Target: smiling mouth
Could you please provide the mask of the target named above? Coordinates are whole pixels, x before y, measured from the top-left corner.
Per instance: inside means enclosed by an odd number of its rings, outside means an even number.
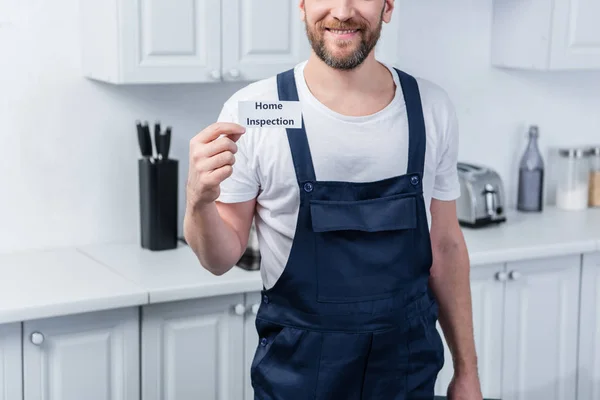
[[[343,29],[345,30],[340,29],[336,29],[326,28],[326,30],[332,33],[340,35],[352,34],[357,32],[360,30],[358,29]]]

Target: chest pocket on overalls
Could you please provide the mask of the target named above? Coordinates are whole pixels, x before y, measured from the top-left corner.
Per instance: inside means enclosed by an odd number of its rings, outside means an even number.
[[[401,288],[403,283],[410,281],[415,253],[418,249],[417,210],[417,199],[414,194],[403,194],[374,199],[355,201],[336,201],[310,200],[312,228],[315,233],[315,252],[317,267],[318,300],[324,302],[352,302],[384,298]]]

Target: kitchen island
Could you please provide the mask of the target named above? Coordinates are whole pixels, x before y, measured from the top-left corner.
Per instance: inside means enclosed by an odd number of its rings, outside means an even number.
[[[143,249],[136,243],[114,243],[0,255],[0,359],[0,365],[12,366],[0,381],[0,392],[8,393],[7,400],[41,398],[58,389],[63,400],[78,399],[76,387],[89,388],[85,397],[94,400],[95,393],[119,392],[116,399],[186,399],[199,392],[208,393],[204,399],[253,399],[247,372],[258,340],[254,328],[254,316],[260,304],[261,271],[247,271],[237,267],[222,276],[215,276],[203,269],[189,247],[182,245],[173,250],[154,252]],[[600,388],[598,332],[600,305],[596,293],[600,291],[600,210],[569,212],[549,208],[542,214],[509,213],[506,224],[479,229],[463,229],[472,266],[471,273],[475,331],[483,390],[486,397],[508,399],[520,397],[532,400],[561,391],[563,398],[584,399]],[[447,360],[438,380],[437,394],[444,394],[452,372],[448,349],[444,341]]]

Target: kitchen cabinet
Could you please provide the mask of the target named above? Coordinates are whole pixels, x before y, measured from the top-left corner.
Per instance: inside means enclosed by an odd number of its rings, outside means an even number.
[[[309,57],[311,50],[298,6],[298,0],[263,0],[256,2],[245,0],[183,0],[175,2],[168,0],[111,1],[79,0],[82,62],[83,75],[92,79],[117,84],[200,83],[234,81],[254,81],[270,77],[292,67]],[[394,18],[389,24],[385,24],[376,51],[376,58],[392,64],[397,62],[398,21]]]
[[[581,267],[581,257],[577,255],[515,262],[487,267],[479,266],[472,270],[472,292],[474,332],[479,361],[481,385],[484,397],[499,398],[505,400],[549,398],[562,399],[576,399],[576,393],[579,296],[579,283]],[[451,355],[444,340],[446,362],[439,376],[436,388],[436,394],[444,394],[452,376]]]
[[[258,3],[244,0],[183,0],[175,2],[168,0],[142,0],[138,1],[118,0],[111,2],[92,0],[80,0],[82,43],[82,63],[84,76],[116,84],[155,83],[196,83],[243,80],[250,81],[265,78],[292,67],[309,56],[310,49],[299,13],[297,0],[262,0]]]
[[[581,256],[566,256],[554,258],[507,263],[508,280],[505,291],[502,390],[502,400],[525,399],[562,399],[567,400],[576,398],[577,350],[577,335],[579,300],[579,285],[581,266]]]
[[[23,400],[22,372],[21,339],[21,323],[0,324],[0,399],[5,400]]]
[[[600,253],[585,254],[583,261],[583,267],[581,283],[581,305],[579,330],[579,349],[578,394],[578,399],[596,399],[600,398]]]
[[[239,400],[243,398],[244,386],[244,325],[247,312],[244,300],[244,293],[207,298],[147,305],[142,308],[142,331],[141,335],[142,349],[142,399],[147,400],[196,400],[201,393],[204,400]]]
[[[261,298],[260,292],[246,294],[246,309],[247,311],[244,324],[244,358],[244,400],[255,400],[254,391],[251,384],[250,371],[253,359],[259,343],[259,338],[256,329],[256,316],[260,306]]]
[[[492,50],[492,64],[501,67],[540,70],[567,70],[600,69],[600,25],[597,20],[600,13],[600,3],[596,0],[533,0],[529,1],[513,0],[494,0],[493,5]]]
[[[238,80],[251,81],[258,80],[275,75],[294,66],[299,62],[307,58],[310,53],[310,45],[305,33],[304,22],[300,20],[299,4],[298,0],[262,0],[258,3],[251,1],[235,0],[222,0],[228,3],[223,8],[222,22],[224,27],[222,31],[223,48],[222,57],[222,68],[223,80],[230,81]]]
[[[473,324],[474,336],[479,365],[479,371],[481,386],[484,397],[489,398],[501,398],[502,347],[498,345],[503,340],[502,323],[502,318],[504,307],[505,280],[507,275],[503,264],[492,264],[478,267],[471,269],[471,287],[473,315]],[[451,354],[441,328],[438,322],[438,329],[444,344],[445,362],[436,382],[435,391],[437,395],[446,395],[447,390],[454,373]]]
[[[24,400],[44,400],[49,399],[72,400],[104,400],[109,398],[115,400],[139,400],[140,393],[139,368],[139,313],[136,307],[111,310],[27,321],[23,322],[23,364]]]

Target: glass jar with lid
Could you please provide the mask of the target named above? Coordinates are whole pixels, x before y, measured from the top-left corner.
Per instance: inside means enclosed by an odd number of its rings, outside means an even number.
[[[600,145],[588,149],[588,155],[589,161],[589,197],[588,202],[590,207],[600,207]]]
[[[588,207],[589,170],[588,157],[588,151],[580,148],[563,148],[559,150],[559,156],[557,169],[558,177],[556,184],[556,207],[565,210],[581,210]]]

